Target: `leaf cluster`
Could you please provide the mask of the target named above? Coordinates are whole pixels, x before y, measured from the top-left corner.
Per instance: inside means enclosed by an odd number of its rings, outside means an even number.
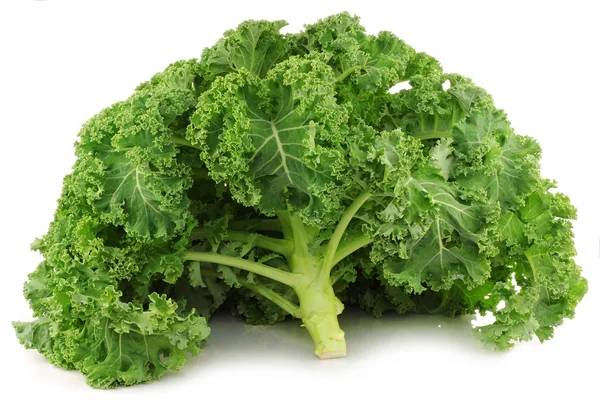
[[[24,287],[37,321],[13,323],[22,344],[38,350],[56,365],[82,371],[94,387],[129,385],[152,380],[185,364],[187,354],[198,354],[210,332],[206,321],[218,307],[228,307],[251,323],[274,323],[294,314],[294,308],[280,306],[297,302],[296,293],[284,284],[230,265],[186,259],[187,252],[213,252],[289,272],[279,213],[296,214],[307,227],[309,252],[321,257],[338,221],[361,194],[370,193],[339,241],[343,259],[335,259],[330,279],[337,297],[345,304],[358,306],[379,316],[387,311],[455,315],[493,312],[496,321],[475,331],[486,346],[503,350],[522,340],[552,338],[554,328],[572,316],[588,285],[575,261],[571,221],[577,214],[565,195],[553,191],[554,183],[539,176],[540,148],[534,139],[516,134],[503,111],[494,106],[492,97],[466,77],[444,73],[437,60],[410,47],[388,31],[369,36],[356,18],[344,12],[309,25],[299,34],[280,34],[285,22],[246,21],[193,60],[176,62],[137,87],[131,97],[99,112],[82,127],[76,147],[77,161],[66,179],[49,232],[32,246],[45,257]],[[412,88],[391,94],[388,90],[399,82],[409,82]]]

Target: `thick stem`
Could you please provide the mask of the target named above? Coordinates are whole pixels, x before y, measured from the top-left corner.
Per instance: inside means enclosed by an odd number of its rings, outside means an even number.
[[[299,302],[301,318],[315,344],[315,354],[322,359],[342,357],[346,355],[346,345],[343,332],[340,328],[337,317],[343,310],[343,305],[335,295],[328,276],[324,280],[315,256],[309,255],[301,255],[293,254],[289,259],[292,270],[300,274],[301,278],[295,289]]]
[[[296,293],[299,302],[298,306],[279,294],[263,285],[250,283],[242,277],[239,282],[244,286],[278,305],[293,316],[302,320],[315,344],[315,354],[322,359],[342,357],[346,355],[346,345],[344,334],[339,325],[337,317],[343,310],[343,305],[335,295],[330,276],[331,269],[339,260],[371,242],[368,238],[360,236],[352,239],[338,249],[341,240],[350,222],[360,208],[371,196],[367,191],[359,195],[343,215],[328,244],[325,257],[319,258],[312,252],[309,245],[313,239],[314,233],[304,225],[300,217],[289,212],[278,212],[279,228],[284,238],[278,239],[246,232],[229,232],[226,239],[252,242],[261,247],[284,254],[291,272],[286,271],[263,264],[239,258],[208,252],[185,252],[185,259],[225,265],[248,271],[290,286]],[[207,233],[202,230],[198,230],[193,233],[201,236]]]
[[[279,212],[277,215],[280,222],[281,222],[282,232],[285,238],[293,243],[293,251],[295,257],[309,255],[308,246],[309,241],[306,229],[300,217],[287,212]]]
[[[310,285],[307,287],[301,287],[296,290],[300,305],[300,311],[303,323],[311,336],[315,345],[315,353],[320,359],[325,359],[342,357],[346,355],[346,344],[344,334],[339,325],[337,315],[341,313],[343,305],[335,295],[330,284],[324,288],[319,285]]]

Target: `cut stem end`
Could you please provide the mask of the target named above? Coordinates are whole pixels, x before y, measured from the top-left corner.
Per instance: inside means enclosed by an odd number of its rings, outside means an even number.
[[[326,359],[339,358],[346,356],[346,343],[344,337],[344,332],[340,330],[338,337],[331,337],[320,343],[316,345],[315,354],[322,360]]]

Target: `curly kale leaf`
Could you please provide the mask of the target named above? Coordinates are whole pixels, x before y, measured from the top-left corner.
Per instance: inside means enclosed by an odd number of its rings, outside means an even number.
[[[336,316],[347,306],[358,306],[380,317],[386,312],[441,314],[493,314],[494,322],[473,332],[487,347],[502,350],[533,337],[546,341],[566,317],[571,319],[588,286],[576,264],[571,222],[577,215],[569,200],[540,175],[540,148],[534,139],[516,134],[503,111],[495,107],[491,96],[463,75],[445,73],[437,59],[416,51],[390,32],[369,35],[356,17],[344,12],[313,23],[297,34],[280,34],[284,21],[245,21],[203,52],[200,60],[178,61],[138,86],[132,96],[99,112],[82,127],[76,147],[77,161],[64,182],[56,213],[46,235],[32,244],[44,257],[23,288],[36,320],[13,323],[19,339],[26,348],[35,348],[55,365],[83,372],[92,386],[107,388],[156,380],[169,370],[179,370],[190,355],[198,355],[209,334],[207,319],[222,306],[253,324],[274,323],[289,318],[300,318],[315,343],[315,353],[323,359],[345,355],[346,344]],[[402,81],[411,86],[395,93],[390,89]]]

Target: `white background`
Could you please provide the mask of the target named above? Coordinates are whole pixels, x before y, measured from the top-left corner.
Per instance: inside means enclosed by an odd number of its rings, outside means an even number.
[[[144,398],[307,398],[386,396],[393,398],[544,398],[598,399],[598,385],[600,278],[599,268],[600,203],[598,199],[600,144],[599,28],[593,1],[542,2],[390,1],[213,1],[64,1],[2,0],[0,9],[0,265],[2,273],[0,334],[2,394],[18,393],[19,398]],[[285,19],[291,23],[286,31],[299,31],[304,24],[344,10],[360,15],[369,33],[389,29],[411,45],[438,58],[446,70],[468,76],[493,95],[498,106],[506,111],[517,132],[535,137],[543,148],[542,173],[560,182],[558,188],[569,195],[580,213],[575,225],[577,259],[589,281],[589,293],[577,309],[577,317],[556,330],[555,339],[543,344],[529,341],[502,355],[486,351],[471,336],[469,319],[450,320],[424,317],[374,319],[358,312],[343,315],[340,321],[348,339],[348,357],[321,362],[313,355],[310,337],[294,322],[272,327],[248,327],[224,315],[215,318],[208,348],[181,371],[152,384],[110,391],[91,390],[78,372],[66,372],[48,364],[41,355],[20,347],[9,323],[13,320],[27,320],[32,317],[21,292],[26,276],[41,259],[29,250],[29,242],[45,233],[60,194],[62,179],[74,162],[73,147],[79,127],[102,108],[127,97],[137,85],[176,60],[198,57],[204,47],[212,45],[224,32],[246,19]]]

